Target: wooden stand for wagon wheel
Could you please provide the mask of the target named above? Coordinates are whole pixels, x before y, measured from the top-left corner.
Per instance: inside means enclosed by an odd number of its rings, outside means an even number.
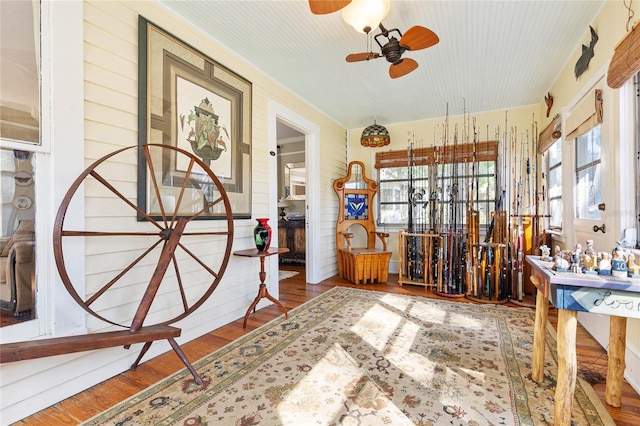
[[[123,148],[103,157],[91,165],[75,180],[62,201],[55,220],[53,239],[54,255],[62,282],[73,299],[89,314],[123,330],[4,344],[0,346],[0,363],[10,362],[123,345],[127,350],[131,344],[144,342],[140,354],[131,367],[135,369],[154,341],[166,339],[198,383],[203,382],[175,340],[181,333],[181,329],[170,326],[193,312],[205,302],[218,285],[227,266],[233,239],[233,219],[226,191],[211,169],[191,153],[173,146],[148,144]],[[90,295],[84,296],[85,291],[78,292],[67,271],[64,248],[83,242],[97,253],[94,257],[104,256],[104,262],[96,261],[105,271],[97,274],[99,283],[93,283]],[[81,185],[85,185],[105,203],[96,210],[115,209],[122,218],[118,222],[87,217],[87,230],[74,229],[65,222],[65,216]],[[139,167],[137,175],[147,183],[148,197],[154,200],[147,209],[142,209],[132,202],[131,184],[122,178],[123,170],[134,168],[136,159],[147,167]],[[133,305],[130,296],[138,289],[140,301],[131,308],[131,323],[121,324],[124,307],[111,305],[112,300],[118,300],[118,293],[127,297],[125,301]],[[135,252],[120,270],[110,271],[109,266],[127,256],[125,252],[106,260],[117,249],[118,241],[124,244],[123,251]],[[198,248],[215,247],[223,255],[217,262],[211,254],[198,254]],[[146,288],[142,282],[141,271],[152,271]],[[80,193],[78,203],[100,203],[97,199],[86,200]],[[171,302],[177,297],[183,302],[178,310]],[[197,273],[200,281],[198,286],[191,285]],[[163,299],[155,309],[151,309],[155,299]],[[197,219],[220,219],[205,222]]]

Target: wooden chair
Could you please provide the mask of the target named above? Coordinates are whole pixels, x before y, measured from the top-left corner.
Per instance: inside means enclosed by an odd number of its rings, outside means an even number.
[[[338,259],[339,276],[355,284],[380,283],[386,282],[388,277],[388,267],[392,252],[387,251],[387,241],[389,234],[376,231],[373,213],[373,201],[377,191],[377,182],[366,177],[364,164],[358,161],[354,161],[349,164],[347,176],[336,180],[333,185],[339,201],[339,209],[336,230],[336,244]],[[355,248],[351,246],[354,235],[351,226],[361,226],[366,233],[366,247]],[[376,248],[376,236],[382,243],[382,249]]]

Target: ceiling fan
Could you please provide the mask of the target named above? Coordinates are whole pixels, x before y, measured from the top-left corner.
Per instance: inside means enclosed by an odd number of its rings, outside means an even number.
[[[374,37],[380,48],[382,54],[371,51],[351,54],[346,57],[347,62],[355,62],[373,59],[383,56],[391,63],[389,74],[391,78],[397,78],[405,75],[418,68],[418,64],[415,60],[401,57],[408,50],[414,51],[431,47],[439,42],[439,38],[433,31],[421,26],[412,26],[404,35],[397,29],[387,30],[380,21],[386,14],[388,10],[388,0],[376,0],[368,4],[363,0],[346,0],[309,0],[310,10],[315,14],[328,14],[343,9],[343,16],[347,22],[351,23],[357,31],[369,34],[373,26],[377,25],[382,32]],[[344,15],[348,7],[357,6],[357,10],[350,11],[352,16],[358,16],[353,22]],[[383,37],[387,39],[384,45],[378,39]],[[360,21],[361,15],[367,15],[366,19]],[[400,39],[391,34],[395,32]]]
[[[384,56],[387,61],[391,63],[389,70],[389,74],[391,78],[397,78],[405,75],[413,71],[418,68],[418,63],[414,60],[410,58],[403,58],[402,55],[408,50],[412,51],[424,49],[433,46],[439,42],[438,36],[432,31],[427,28],[420,26],[414,26],[407,30],[404,35],[397,29],[387,30],[381,22],[379,26],[381,33],[376,35],[374,39],[381,49],[381,54],[373,51],[349,54],[346,58],[346,62],[355,62],[374,59]],[[378,39],[383,37],[387,39],[384,45]],[[395,32],[399,35],[400,39],[390,35]]]
[[[309,5],[312,13],[317,14],[325,14],[332,13],[341,9],[348,5],[352,0],[309,0]]]

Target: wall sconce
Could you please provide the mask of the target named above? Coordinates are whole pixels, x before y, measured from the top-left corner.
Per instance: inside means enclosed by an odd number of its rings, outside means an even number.
[[[367,34],[374,28],[378,26],[388,13],[390,8],[390,0],[352,0],[349,4],[342,9],[342,15],[344,20],[359,32]]]

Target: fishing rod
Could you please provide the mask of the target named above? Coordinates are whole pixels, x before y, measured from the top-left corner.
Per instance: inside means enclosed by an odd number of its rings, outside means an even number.
[[[523,231],[522,209],[523,205],[522,203],[523,193],[523,168],[524,150],[521,150],[519,174],[517,188],[517,208],[516,212],[518,233],[517,238],[517,271],[518,301],[522,303],[523,297],[523,260],[524,262]]]
[[[433,225],[431,229],[432,234],[439,236],[433,239],[433,250],[431,256],[431,262],[433,274],[433,282],[436,283],[436,288],[440,289],[442,275],[439,267],[441,255],[441,248],[439,228],[440,223],[437,216],[437,213],[439,209],[439,190],[437,185],[438,179],[439,148],[436,144],[434,148],[434,162],[435,166],[432,174],[433,182],[436,184],[431,193],[430,200],[432,206],[431,210]]]
[[[535,197],[535,212],[534,230],[533,228],[534,236],[534,242],[533,247],[537,249],[539,245],[539,223],[540,213],[539,209],[540,203],[538,167],[538,157],[539,135],[537,125],[537,121],[535,121],[535,113],[534,115],[533,129],[534,133],[534,142],[535,170],[534,185]]]
[[[477,233],[478,215],[475,204],[476,179],[477,145],[478,135],[476,129],[476,120],[474,116],[473,121],[473,144],[471,148],[472,152],[472,158],[470,182],[470,188],[467,199],[467,228],[466,251],[465,255],[466,263],[466,276],[467,290],[472,296],[477,297],[476,271],[477,267],[476,263],[478,246],[478,237]]]
[[[519,230],[517,219],[517,200],[518,196],[517,175],[517,130],[513,126],[510,130],[511,151],[513,160],[512,167],[511,179],[513,183],[513,193],[511,211],[511,217],[516,221],[513,225],[513,235],[509,235],[512,242],[512,281],[511,294],[514,298],[517,294],[517,268],[518,264],[517,259],[517,249]]]
[[[456,177],[457,173],[456,153],[458,134],[458,128],[456,123],[454,130],[453,141],[453,152],[450,161],[450,167],[451,171],[450,176],[451,181],[450,192],[449,244],[449,293],[452,293],[456,288],[455,277],[456,261],[455,240],[454,236],[457,230],[457,193],[458,193]]]
[[[505,254],[504,259],[505,266],[504,275],[503,292],[502,297],[509,299],[511,295],[513,257],[513,253],[511,239],[511,220],[508,214],[507,216],[507,232],[505,240]],[[508,177],[508,166],[507,162],[508,156],[508,112],[505,110],[505,125],[502,140],[503,145],[502,170],[502,175],[504,180],[509,181]],[[509,192],[506,191],[506,183],[504,187],[505,201],[505,207],[510,205],[508,198]],[[495,137],[500,141],[500,133],[499,126]]]

